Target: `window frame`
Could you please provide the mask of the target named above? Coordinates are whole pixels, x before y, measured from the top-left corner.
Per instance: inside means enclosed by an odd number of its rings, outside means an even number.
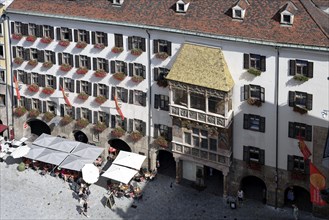
[[[266,128],[265,120],[266,118],[259,115],[249,114],[244,114],[244,117],[243,128],[249,130],[254,131],[261,132],[265,133],[265,126]]]
[[[296,139],[299,139],[299,134],[301,137],[301,138],[307,141],[312,141],[313,131],[313,126],[302,123],[296,122],[289,122],[288,125],[288,137]]]

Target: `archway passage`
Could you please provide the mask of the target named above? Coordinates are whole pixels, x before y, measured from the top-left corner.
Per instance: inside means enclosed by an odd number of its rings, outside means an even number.
[[[266,198],[267,190],[266,185],[264,182],[264,181],[257,177],[253,176],[246,176],[248,177],[244,177],[241,182],[240,187],[244,192],[244,197],[250,199],[261,201],[261,202],[266,203]]]
[[[86,143],[88,143],[88,139],[87,135],[83,132],[79,130],[75,130],[77,131],[73,131],[75,140],[79,142]]]
[[[159,150],[157,156],[157,167],[158,173],[169,176],[175,178],[176,176],[176,163],[172,153],[169,152],[165,150]]]
[[[119,151],[121,150],[123,151],[132,152],[132,151],[128,144],[124,141],[120,139],[112,139],[108,141],[108,144],[112,147]]]
[[[204,166],[204,183],[206,187],[205,192],[209,192],[209,193],[221,196],[223,195],[223,173],[219,170],[206,166]]]
[[[291,204],[296,204],[299,209],[302,210],[309,212],[312,212],[312,204],[310,198],[310,193],[305,189],[299,186],[291,186],[286,189],[284,194],[285,198],[284,197],[285,205],[285,206],[290,207],[293,205]],[[290,201],[288,198],[288,193],[291,189],[293,193],[293,201]]]
[[[27,121],[27,123],[30,127],[31,129],[31,134],[35,134],[35,135],[39,136],[43,133],[45,133],[51,135],[51,130],[50,128],[45,122],[38,119],[31,119]]]

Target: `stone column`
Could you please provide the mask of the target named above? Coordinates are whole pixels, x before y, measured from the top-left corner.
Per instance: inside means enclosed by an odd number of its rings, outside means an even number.
[[[176,183],[179,184],[181,180],[182,176],[182,169],[181,162],[179,158],[175,158],[176,166]]]
[[[223,176],[223,198],[226,198],[227,196],[227,192],[228,194],[227,189],[227,185],[228,177],[227,179],[228,172],[223,172],[222,170]]]

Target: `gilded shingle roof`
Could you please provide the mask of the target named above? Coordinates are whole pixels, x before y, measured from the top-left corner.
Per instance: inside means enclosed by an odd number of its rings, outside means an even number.
[[[60,16],[68,18],[75,17],[86,19],[92,19],[106,22],[107,21],[111,22],[146,26],[151,29],[152,27],[173,29],[181,31],[187,31],[198,34],[201,33],[214,36],[231,37],[236,37],[251,40],[255,40],[268,42],[327,47],[329,46],[329,41],[327,36],[322,32],[327,28],[320,28],[305,7],[303,2],[310,2],[310,0],[291,0],[298,10],[296,12],[293,25],[289,27],[282,26],[275,16],[287,0],[247,0],[250,4],[246,10],[245,18],[242,22],[235,21],[231,15],[232,7],[238,0],[189,0],[190,4],[187,13],[183,15],[176,13],[173,7],[178,0],[125,0],[121,7],[113,7],[110,0],[77,0],[73,1],[65,0],[15,0],[9,7],[7,11],[12,12]],[[326,26],[329,26],[328,21]]]
[[[234,85],[234,82],[228,68],[222,51],[218,48],[207,47],[203,46],[185,43],[180,50],[178,55],[167,77],[167,79],[189,84],[201,86],[207,88],[224,91],[227,92],[231,90]]]

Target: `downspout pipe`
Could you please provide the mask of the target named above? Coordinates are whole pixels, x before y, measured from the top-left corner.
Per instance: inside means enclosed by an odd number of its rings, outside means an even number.
[[[150,38],[150,34],[148,29],[145,30],[148,36],[147,43],[147,59],[148,65],[147,63],[148,69],[148,168],[150,171],[151,167],[150,149],[151,139],[151,127],[152,109],[152,94],[151,75],[151,61]]]
[[[280,47],[275,47],[276,51],[276,63],[275,82],[275,92],[276,118],[276,134],[275,139],[276,137],[275,144],[275,148],[276,154],[275,152],[276,157],[275,164],[275,180],[276,184],[275,191],[275,209],[277,209],[278,205],[278,194],[279,180],[278,161],[278,139],[279,117],[279,103],[278,105],[279,99],[279,65],[280,51]]]

